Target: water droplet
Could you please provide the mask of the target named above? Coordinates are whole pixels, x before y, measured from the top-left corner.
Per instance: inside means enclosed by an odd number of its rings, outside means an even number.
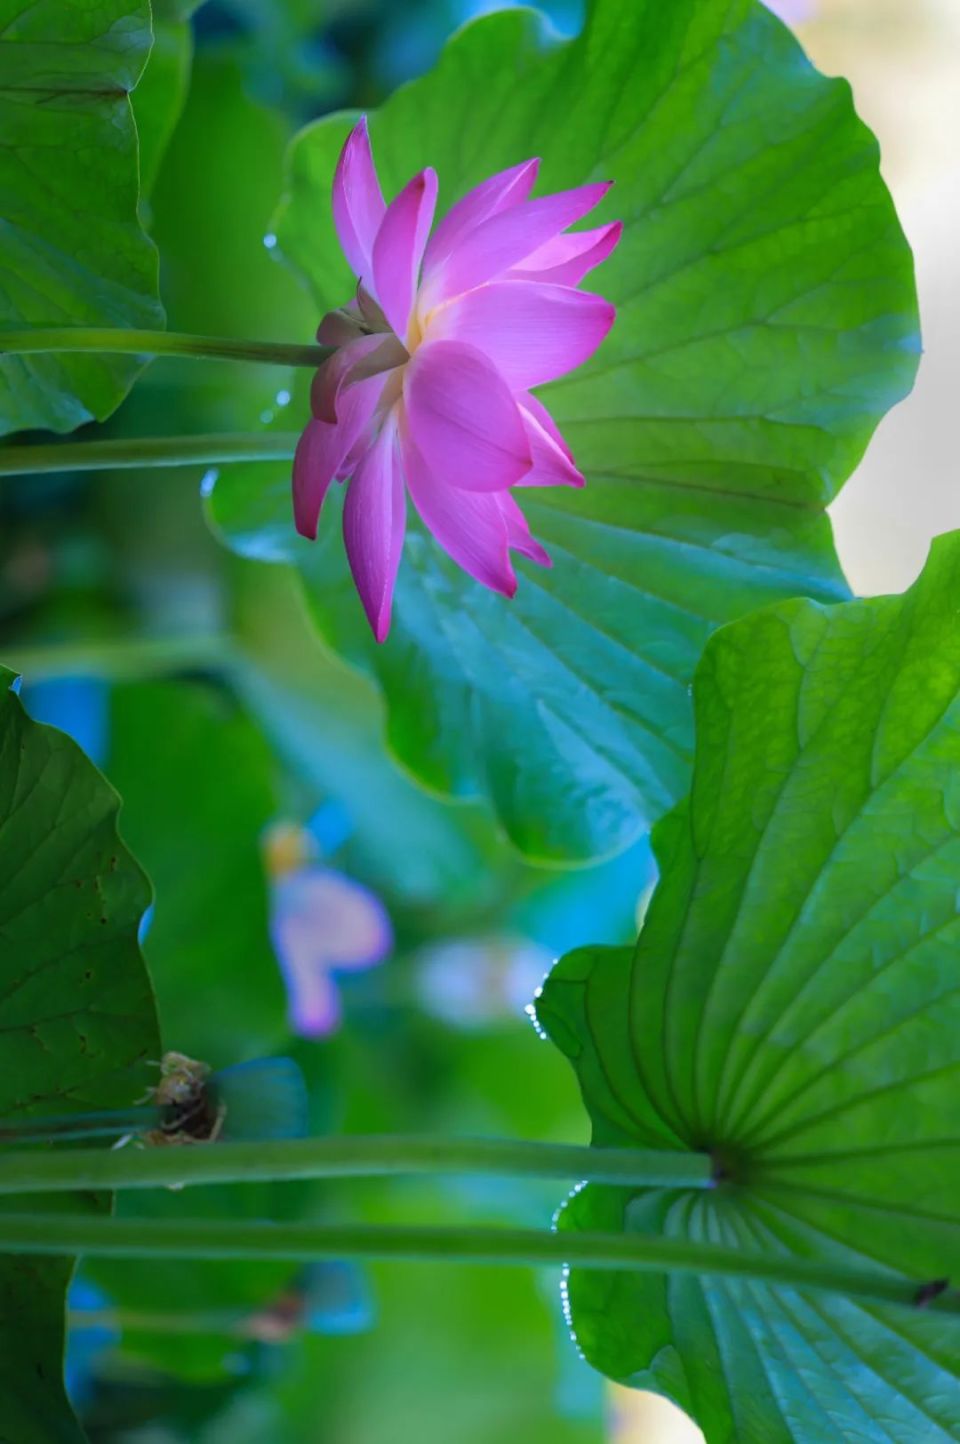
[[[218,468],[208,468],[201,479],[200,486],[200,496],[205,499],[209,497],[212,493],[219,475]]]
[[[286,389],[281,389],[276,393],[275,402],[280,407],[285,407],[291,402],[291,392]]]
[[[266,249],[273,250],[277,244],[277,236],[273,233],[266,233],[263,238],[263,243]]]
[[[143,913],[138,926],[137,939],[138,943],[142,945],[144,940],[148,933],[154,917],[155,908],[155,904],[151,902]]]
[[[541,1041],[549,1041],[548,1033],[538,1020],[536,1005],[543,994],[543,987],[549,976],[549,971],[543,975],[543,981],[536,989],[532,1002],[525,1007],[525,1012],[529,1018]]]
[[[571,1339],[581,1357],[585,1357],[581,1348],[573,1325],[572,1312],[569,1296],[569,1289],[570,1267],[567,1263],[563,1265],[560,1286],[560,1295],[564,1319]],[[587,1186],[587,1181],[583,1180],[575,1185],[556,1210],[551,1221],[551,1227],[553,1231],[559,1230],[559,1222],[562,1214],[573,1198]]]
[[[274,418],[274,413],[272,409],[266,409],[260,413],[260,421],[265,425],[270,423]]]
[[[541,1025],[537,1016],[536,1008],[534,1002],[527,1005],[524,1010],[527,1016],[530,1020],[537,1034],[538,1038],[542,1041],[549,1041],[547,1032]]]

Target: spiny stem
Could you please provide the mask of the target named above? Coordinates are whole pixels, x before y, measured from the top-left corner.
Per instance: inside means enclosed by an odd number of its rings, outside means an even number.
[[[759,1255],[718,1246],[646,1235],[561,1232],[475,1228],[339,1226],[258,1221],[118,1218],[62,1214],[0,1214],[0,1248],[2,1252],[157,1258],[312,1260],[343,1257],[519,1265],[566,1264],[580,1268],[679,1273],[750,1279],[770,1284],[917,1307],[921,1302],[926,1310],[960,1316],[960,1291],[882,1273],[785,1255]]]
[[[0,1194],[96,1189],[118,1189],[263,1180],[453,1173],[518,1176],[595,1181],[655,1187],[711,1187],[712,1161],[704,1154],[582,1147],[512,1140],[359,1135],[245,1143],[223,1143],[204,1147],[114,1151],[89,1149],[60,1152],[0,1152]]]
[[[189,466],[264,460],[288,460],[293,457],[298,438],[297,433],[274,433],[262,432],[109,439],[34,445],[17,445],[0,448],[0,475],[37,474],[66,471]]]
[[[129,329],[78,328],[44,328],[0,332],[0,354],[61,353],[84,352],[133,354],[143,356],[172,355],[184,357],[206,357],[316,368],[333,353],[334,348],[319,346],[193,335],[173,332]]]

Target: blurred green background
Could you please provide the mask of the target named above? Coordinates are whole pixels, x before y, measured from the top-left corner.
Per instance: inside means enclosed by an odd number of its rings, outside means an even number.
[[[142,938],[157,993],[165,1045],[222,1066],[279,1053],[295,1057],[308,1079],[314,1131],[439,1132],[585,1141],[587,1128],[568,1065],[537,1036],[524,1010],[554,956],[580,942],[630,939],[652,871],[646,843],[605,864],[570,874],[525,865],[478,804],[447,804],[418,790],[384,751],[380,702],[371,685],[323,653],[307,622],[295,577],[283,567],[241,562],[219,546],[203,519],[204,473],[201,469],[5,478],[0,493],[0,626],[5,660],[22,672],[29,710],[74,734],[123,795],[122,833],[153,879],[156,895]],[[520,1270],[397,1265],[358,1269],[226,1264],[168,1266],[102,1261],[82,1267],[69,1299],[68,1386],[92,1441],[381,1444],[522,1439],[528,1444],[585,1444],[605,1437],[602,1382],[580,1361],[563,1322],[557,1276]],[[285,142],[304,121],[341,106],[372,106],[398,83],[430,66],[449,31],[486,7],[461,0],[212,0],[199,6],[157,3],[157,47],[134,101],[143,146],[144,218],[161,251],[163,298],[173,330],[308,340],[319,318],[269,246],[269,218],[281,191]],[[270,1186],[192,1192],[191,1214],[547,1225],[563,1191],[555,1186],[469,1180]],[[154,363],[103,435],[252,429],[290,401],[294,378],[280,368],[173,360]],[[290,1021],[296,991],[312,968],[338,990],[340,1025],[308,1038]],[[390,928],[378,965],[330,973],[352,930],[372,927],[384,908]],[[286,933],[293,879],[311,916],[316,956],[298,956]],[[177,1197],[130,1194],[121,1211],[163,1214]],[[550,5],[555,26],[572,34],[582,18],[582,3]],[[333,871],[345,888],[340,912],[311,887]]]
[[[372,686],[324,653],[310,628],[295,577],[284,567],[243,562],[219,546],[203,519],[204,474],[200,469],[4,478],[0,484],[0,656],[24,673],[24,699],[34,714],[73,733],[124,796],[122,832],[153,878],[157,897],[142,938],[158,996],[165,1044],[223,1066],[276,1053],[296,1057],[308,1078],[315,1131],[435,1131],[583,1141],[587,1126],[567,1063],[537,1038],[524,1011],[553,956],[583,942],[628,940],[653,873],[646,843],[603,865],[571,873],[530,868],[511,851],[482,807],[431,799],[396,767],[383,747],[381,706]],[[284,1266],[103,1264],[82,1270],[70,1297],[69,1388],[94,1444],[500,1444],[592,1444],[696,1437],[667,1406],[656,1418],[638,1394],[611,1400],[578,1355],[562,1321],[557,1277],[518,1270],[399,1265],[305,1273]],[[449,31],[493,4],[459,0],[154,0],[158,43],[134,100],[141,135],[145,221],[162,253],[162,294],[172,329],[268,339],[309,340],[319,318],[270,247],[269,220],[281,192],[285,143],[302,124],[333,108],[374,106],[399,83],[430,67]],[[917,573],[931,533],[959,525],[945,404],[956,375],[957,271],[943,217],[959,210],[960,177],[955,158],[958,16],[954,0],[779,0],[820,68],[851,75],[861,111],[877,133],[918,263],[929,352],[916,394],[891,416],[833,512],[842,558],[858,591],[899,590]],[[546,1225],[561,1193],[549,1185],[424,1180],[193,1191],[191,1214]],[[298,428],[293,376],[277,367],[171,360],[154,362],[102,435],[248,430],[287,405]],[[333,872],[352,893],[352,912],[312,916],[321,954],[294,963],[283,927],[293,879],[306,889]],[[291,1028],[289,985],[301,969],[337,986],[340,1026],[313,1038]],[[330,974],[334,935],[370,924],[386,908],[391,940],[377,966]],[[540,0],[557,31],[573,34],[582,20],[583,0]],[[122,1209],[164,1212],[177,1198],[125,1196]]]

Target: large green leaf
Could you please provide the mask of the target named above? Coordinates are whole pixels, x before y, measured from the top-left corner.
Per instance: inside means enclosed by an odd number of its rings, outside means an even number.
[[[706,638],[715,626],[768,601],[802,593],[833,600],[846,596],[823,510],[861,454],[877,420],[912,384],[918,348],[911,259],[879,172],[876,142],[855,116],[846,84],[817,75],[785,28],[754,0],[593,0],[583,36],[567,45],[552,44],[532,12],[510,11],[479,20],[453,39],[433,73],[396,93],[372,120],[373,148],[388,195],[430,163],[441,175],[441,209],[490,172],[539,153],[544,192],[611,175],[617,183],[602,212],[627,221],[623,243],[594,281],[618,306],[618,323],[594,362],[542,392],[589,479],[585,492],[543,491],[522,496],[528,518],[555,558],[552,572],[526,567],[517,598],[509,605],[465,578],[419,533],[407,541],[390,641],[378,649],[368,635],[344,565],[335,502],[313,547],[290,536],[288,468],[227,471],[214,494],[214,517],[235,546],[253,555],[295,558],[322,631],[341,653],[377,675],[387,695],[391,746],[428,785],[453,793],[489,792],[513,840],[532,854],[576,858],[622,846],[687,788],[691,739],[688,685]],[[281,248],[310,282],[318,311],[347,300],[353,285],[332,233],[329,196],[332,168],[351,119],[341,115],[312,125],[293,144],[288,193],[275,226]]]
[[[0,1118],[129,1106],[142,1094],[150,1076],[144,1064],[159,1053],[152,994],[137,944],[137,928],[150,894],[145,877],[117,835],[118,797],[71,739],[55,729],[31,722],[11,689],[12,673],[0,667]],[[62,1390],[64,1295],[73,1261],[0,1258],[0,1389],[3,1437],[20,1444],[78,1444],[82,1437]],[[106,1196],[66,1196],[62,1205],[73,1210],[109,1207]],[[8,1199],[7,1207],[51,1207],[49,1200]]]
[[[691,799],[657,830],[662,877],[635,950],[586,950],[564,958],[552,974],[538,1008],[539,1021],[576,1066],[597,1142],[711,1150],[727,1180],[709,1195],[585,1189],[562,1215],[569,1227],[631,1229],[884,1266],[921,1281],[960,1277],[960,1160],[956,1108],[960,1063],[960,629],[960,533],[936,544],[923,576],[906,595],[823,608],[804,600],[779,605],[722,630],[709,644],[695,683],[697,754]],[[699,1421],[711,1443],[960,1440],[960,1329],[952,1319],[742,1283],[574,1275],[569,1282],[573,1324],[586,1357],[613,1377],[667,1392]]]
[[[146,62],[151,40],[149,0],[40,0],[25,7],[20,0],[0,0],[0,210],[0,330],[56,326],[156,327],[164,321],[157,294],[157,252],[139,226],[137,138],[129,96]],[[118,356],[0,356],[0,433],[36,426],[65,432],[93,418],[103,419],[120,403],[141,366],[137,358]]]

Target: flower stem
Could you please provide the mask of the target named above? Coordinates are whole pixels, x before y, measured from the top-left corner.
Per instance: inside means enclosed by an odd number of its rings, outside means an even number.
[[[233,659],[233,645],[228,635],[213,633],[184,633],[179,635],[108,638],[98,640],[43,643],[3,653],[0,661],[29,682],[82,675],[89,675],[113,679],[134,678],[202,668],[219,669]]]
[[[128,468],[169,467],[263,460],[288,460],[293,457],[298,437],[296,433],[276,433],[262,432],[109,439],[34,445],[21,444],[0,448],[0,475],[7,475]]]
[[[174,332],[128,329],[78,328],[44,328],[0,332],[0,355],[59,352],[127,353],[143,356],[172,355],[184,357],[209,357],[293,366],[317,367],[332,354],[334,348],[318,346],[192,335]]]
[[[117,1218],[82,1215],[0,1214],[0,1248],[2,1252],[157,1258],[312,1260],[343,1257],[519,1265],[566,1264],[582,1268],[681,1273],[740,1278],[909,1306],[922,1306],[932,1312],[960,1315],[960,1291],[884,1273],[786,1255],[759,1255],[714,1245],[639,1234],[576,1233],[466,1227],[343,1226],[261,1221]]]
[[[206,1147],[111,1151],[103,1149],[38,1152],[0,1152],[0,1194],[75,1190],[118,1189],[265,1180],[454,1173],[584,1180],[654,1187],[711,1187],[712,1163],[707,1154],[595,1148],[513,1140],[436,1138],[394,1135],[362,1135],[243,1143],[225,1143]]]

